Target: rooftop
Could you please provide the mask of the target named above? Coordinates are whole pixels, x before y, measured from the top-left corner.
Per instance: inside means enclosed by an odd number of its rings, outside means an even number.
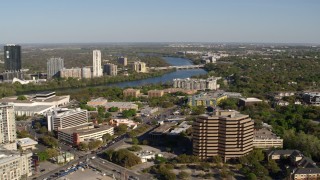
[[[280,139],[280,137],[277,137],[276,134],[275,134],[269,130],[265,128],[261,128],[263,129],[255,129],[254,134],[254,139]]]
[[[14,106],[14,111],[28,111],[39,112],[52,108],[54,108],[54,106],[46,105],[36,105],[34,106]]]
[[[38,142],[30,138],[21,138],[23,139],[18,139],[17,142],[18,145],[23,146],[33,145],[38,144]]]
[[[240,98],[240,100],[247,102],[262,102],[262,100],[257,98],[251,97],[249,98]]]
[[[95,102],[106,101],[108,100],[102,97],[98,97],[100,98],[93,99],[90,101],[88,102]]]
[[[127,108],[131,108],[135,107],[133,108],[138,108],[138,105],[134,104],[136,103],[130,102],[109,102],[104,105],[107,107],[114,107]]]
[[[97,125],[90,123],[88,123],[86,124],[74,127],[58,130],[64,133],[69,134],[77,133],[81,135],[85,135],[95,133],[102,131],[111,129],[112,127],[108,125]]]
[[[149,133],[154,134],[160,134],[168,132],[170,129],[172,127],[176,125],[176,123],[163,123],[163,124],[159,126]]]
[[[63,109],[55,110],[53,111],[55,115],[55,117],[58,117],[56,118],[60,117],[67,116],[75,114],[82,112],[86,112],[88,110],[83,110],[79,108],[75,109]]]
[[[320,174],[320,168],[297,168],[297,169],[294,174]]]

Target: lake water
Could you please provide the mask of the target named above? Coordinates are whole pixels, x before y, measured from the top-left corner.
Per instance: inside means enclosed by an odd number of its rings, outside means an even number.
[[[122,82],[118,83],[108,84],[108,86],[127,87],[131,87],[140,86],[148,84],[164,83],[169,82],[176,78],[187,78],[192,76],[205,74],[207,73],[205,70],[201,69],[185,69],[183,70],[179,70],[169,73],[163,75],[159,77],[155,77],[139,80],[127,82]],[[173,66],[193,65],[192,64],[192,63],[189,59],[172,57],[164,57],[164,60],[169,64]]]

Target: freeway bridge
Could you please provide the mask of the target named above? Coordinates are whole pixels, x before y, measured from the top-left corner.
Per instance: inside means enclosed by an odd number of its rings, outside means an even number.
[[[159,67],[150,67],[150,69],[157,70],[161,70],[174,69],[178,69],[176,70],[181,69],[194,69],[203,68],[204,66],[204,64],[199,64],[201,65],[191,65],[179,66],[175,66]]]

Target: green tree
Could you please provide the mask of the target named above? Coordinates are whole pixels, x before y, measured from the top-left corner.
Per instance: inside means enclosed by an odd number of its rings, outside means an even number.
[[[47,148],[45,151],[47,154],[49,159],[53,157],[55,157],[59,155],[59,152],[55,149],[51,148]]]
[[[133,138],[132,139],[132,144],[137,145],[139,144],[139,140],[135,137]]]
[[[42,126],[38,132],[41,134],[44,134],[48,132],[47,128],[44,126]]]
[[[192,110],[192,114],[194,115],[198,115],[203,114],[207,111],[206,110],[204,106],[195,106],[191,108]]]
[[[36,122],[34,126],[36,130],[37,129],[40,129],[41,127],[41,123],[40,122]]]
[[[257,176],[253,173],[249,173],[247,176],[247,179],[250,180],[257,180]]]
[[[84,151],[88,150],[88,144],[83,142],[80,142],[78,146],[78,149],[82,151]]]
[[[136,110],[135,109],[131,109],[129,110],[123,110],[122,112],[122,116],[125,118],[132,117],[136,115]]]
[[[118,112],[119,108],[117,107],[111,107],[107,110],[110,112]]]
[[[271,160],[268,161],[267,167],[272,173],[276,173],[280,171],[281,170],[278,165],[275,161],[271,159]]]
[[[108,142],[113,139],[113,136],[108,133],[107,133],[103,135],[102,138],[104,143]]]
[[[114,128],[115,134],[117,135],[121,135],[127,132],[128,127],[126,127],[128,126],[124,124],[120,124],[120,125]]]
[[[20,101],[24,100],[27,100],[26,96],[22,95],[19,95],[17,98],[17,100],[22,100]]]
[[[46,135],[47,136],[44,136],[40,138],[40,142],[41,142],[45,145],[51,148],[53,148],[58,147],[58,143],[57,139],[54,138],[50,136]]]
[[[180,179],[184,179],[182,180],[189,179],[190,175],[190,174],[185,171],[181,171],[180,173],[179,171],[178,178]]]

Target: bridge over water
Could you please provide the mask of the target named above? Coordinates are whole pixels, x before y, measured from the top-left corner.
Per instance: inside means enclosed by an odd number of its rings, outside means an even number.
[[[204,64],[200,64],[202,65],[191,65],[179,66],[175,66],[159,67],[150,67],[150,69],[159,70],[175,69],[194,69],[203,68],[204,66]]]

